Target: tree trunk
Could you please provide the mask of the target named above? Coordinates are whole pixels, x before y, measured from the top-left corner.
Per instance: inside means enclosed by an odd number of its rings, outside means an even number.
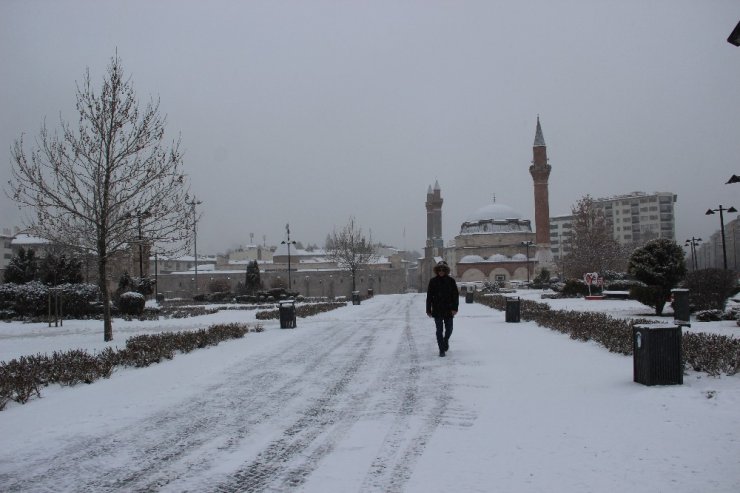
[[[103,306],[104,336],[104,341],[108,342],[113,340],[110,301],[110,295],[107,282],[107,260],[106,255],[101,254],[98,258],[98,283],[102,298]]]

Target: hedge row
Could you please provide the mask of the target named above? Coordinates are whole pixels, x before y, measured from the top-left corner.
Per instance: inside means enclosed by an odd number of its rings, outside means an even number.
[[[303,318],[330,311],[339,308],[344,307],[348,304],[345,302],[327,302],[325,303],[318,303],[302,305],[296,307],[296,316]],[[279,319],[279,309],[275,310],[261,311],[255,314],[256,319],[260,320]]]
[[[128,367],[145,367],[166,359],[172,359],[176,352],[188,353],[194,349],[217,345],[221,341],[243,337],[251,328],[246,324],[231,323],[215,325],[208,328],[194,331],[135,336],[127,340],[125,348],[118,350],[107,348],[101,352],[92,355],[83,350],[77,349],[64,352],[54,352],[51,356],[44,354],[25,356],[6,362],[0,362],[0,410],[4,409],[8,401],[12,400],[22,404],[35,395],[41,397],[41,388],[53,384],[71,386],[80,383],[91,383],[100,378],[108,378],[115,366]],[[263,327],[259,324],[251,330],[261,332]]]
[[[631,356],[633,351],[632,336],[634,324],[655,323],[655,321],[646,319],[617,319],[602,313],[559,310],[551,310],[548,304],[528,300],[521,300],[520,311],[521,319],[535,322],[542,326],[570,335],[571,338],[584,341],[593,340],[606,347],[609,351]],[[722,374],[733,375],[740,371],[740,339],[719,335],[687,332],[683,334],[682,345],[684,363],[696,371],[703,371],[715,377]],[[476,301],[487,306],[500,310],[505,310],[507,297],[500,295],[486,295],[476,294]]]
[[[25,284],[16,284],[10,283],[0,284],[0,311],[6,319],[19,317],[42,316],[49,312],[49,286],[37,281],[33,281]],[[60,295],[62,313],[66,316],[79,317],[94,314],[98,311],[96,303],[99,298],[99,288],[93,284],[62,284],[54,288]]]

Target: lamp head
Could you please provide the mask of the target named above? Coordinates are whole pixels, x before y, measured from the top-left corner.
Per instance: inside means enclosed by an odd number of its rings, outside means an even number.
[[[728,212],[732,213],[737,212],[737,208],[736,210],[735,208],[731,206],[727,211]]]
[[[708,209],[705,214],[706,215],[712,215],[716,213],[712,210],[712,209]]]

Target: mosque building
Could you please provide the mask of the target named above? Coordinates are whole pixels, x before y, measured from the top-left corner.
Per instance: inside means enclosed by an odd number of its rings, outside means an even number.
[[[453,275],[460,282],[493,281],[506,282],[531,280],[541,268],[554,269],[550,242],[548,181],[551,169],[547,157],[546,146],[538,116],[533,149],[533,160],[529,169],[534,185],[535,231],[532,230],[531,221],[509,206],[495,202],[480,208],[466,217],[453,244],[444,249],[441,234],[441,210],[442,206],[441,189],[438,183],[429,188],[427,195],[427,245],[424,258],[420,260],[419,270],[422,290],[426,288],[433,266],[443,258],[449,263]]]

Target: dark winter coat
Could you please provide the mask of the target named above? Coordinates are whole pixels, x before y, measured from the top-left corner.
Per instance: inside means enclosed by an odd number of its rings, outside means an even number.
[[[436,276],[430,279],[427,290],[426,305],[426,311],[436,318],[445,318],[452,317],[452,311],[458,311],[459,301],[459,292],[455,280],[448,275],[443,276]]]

